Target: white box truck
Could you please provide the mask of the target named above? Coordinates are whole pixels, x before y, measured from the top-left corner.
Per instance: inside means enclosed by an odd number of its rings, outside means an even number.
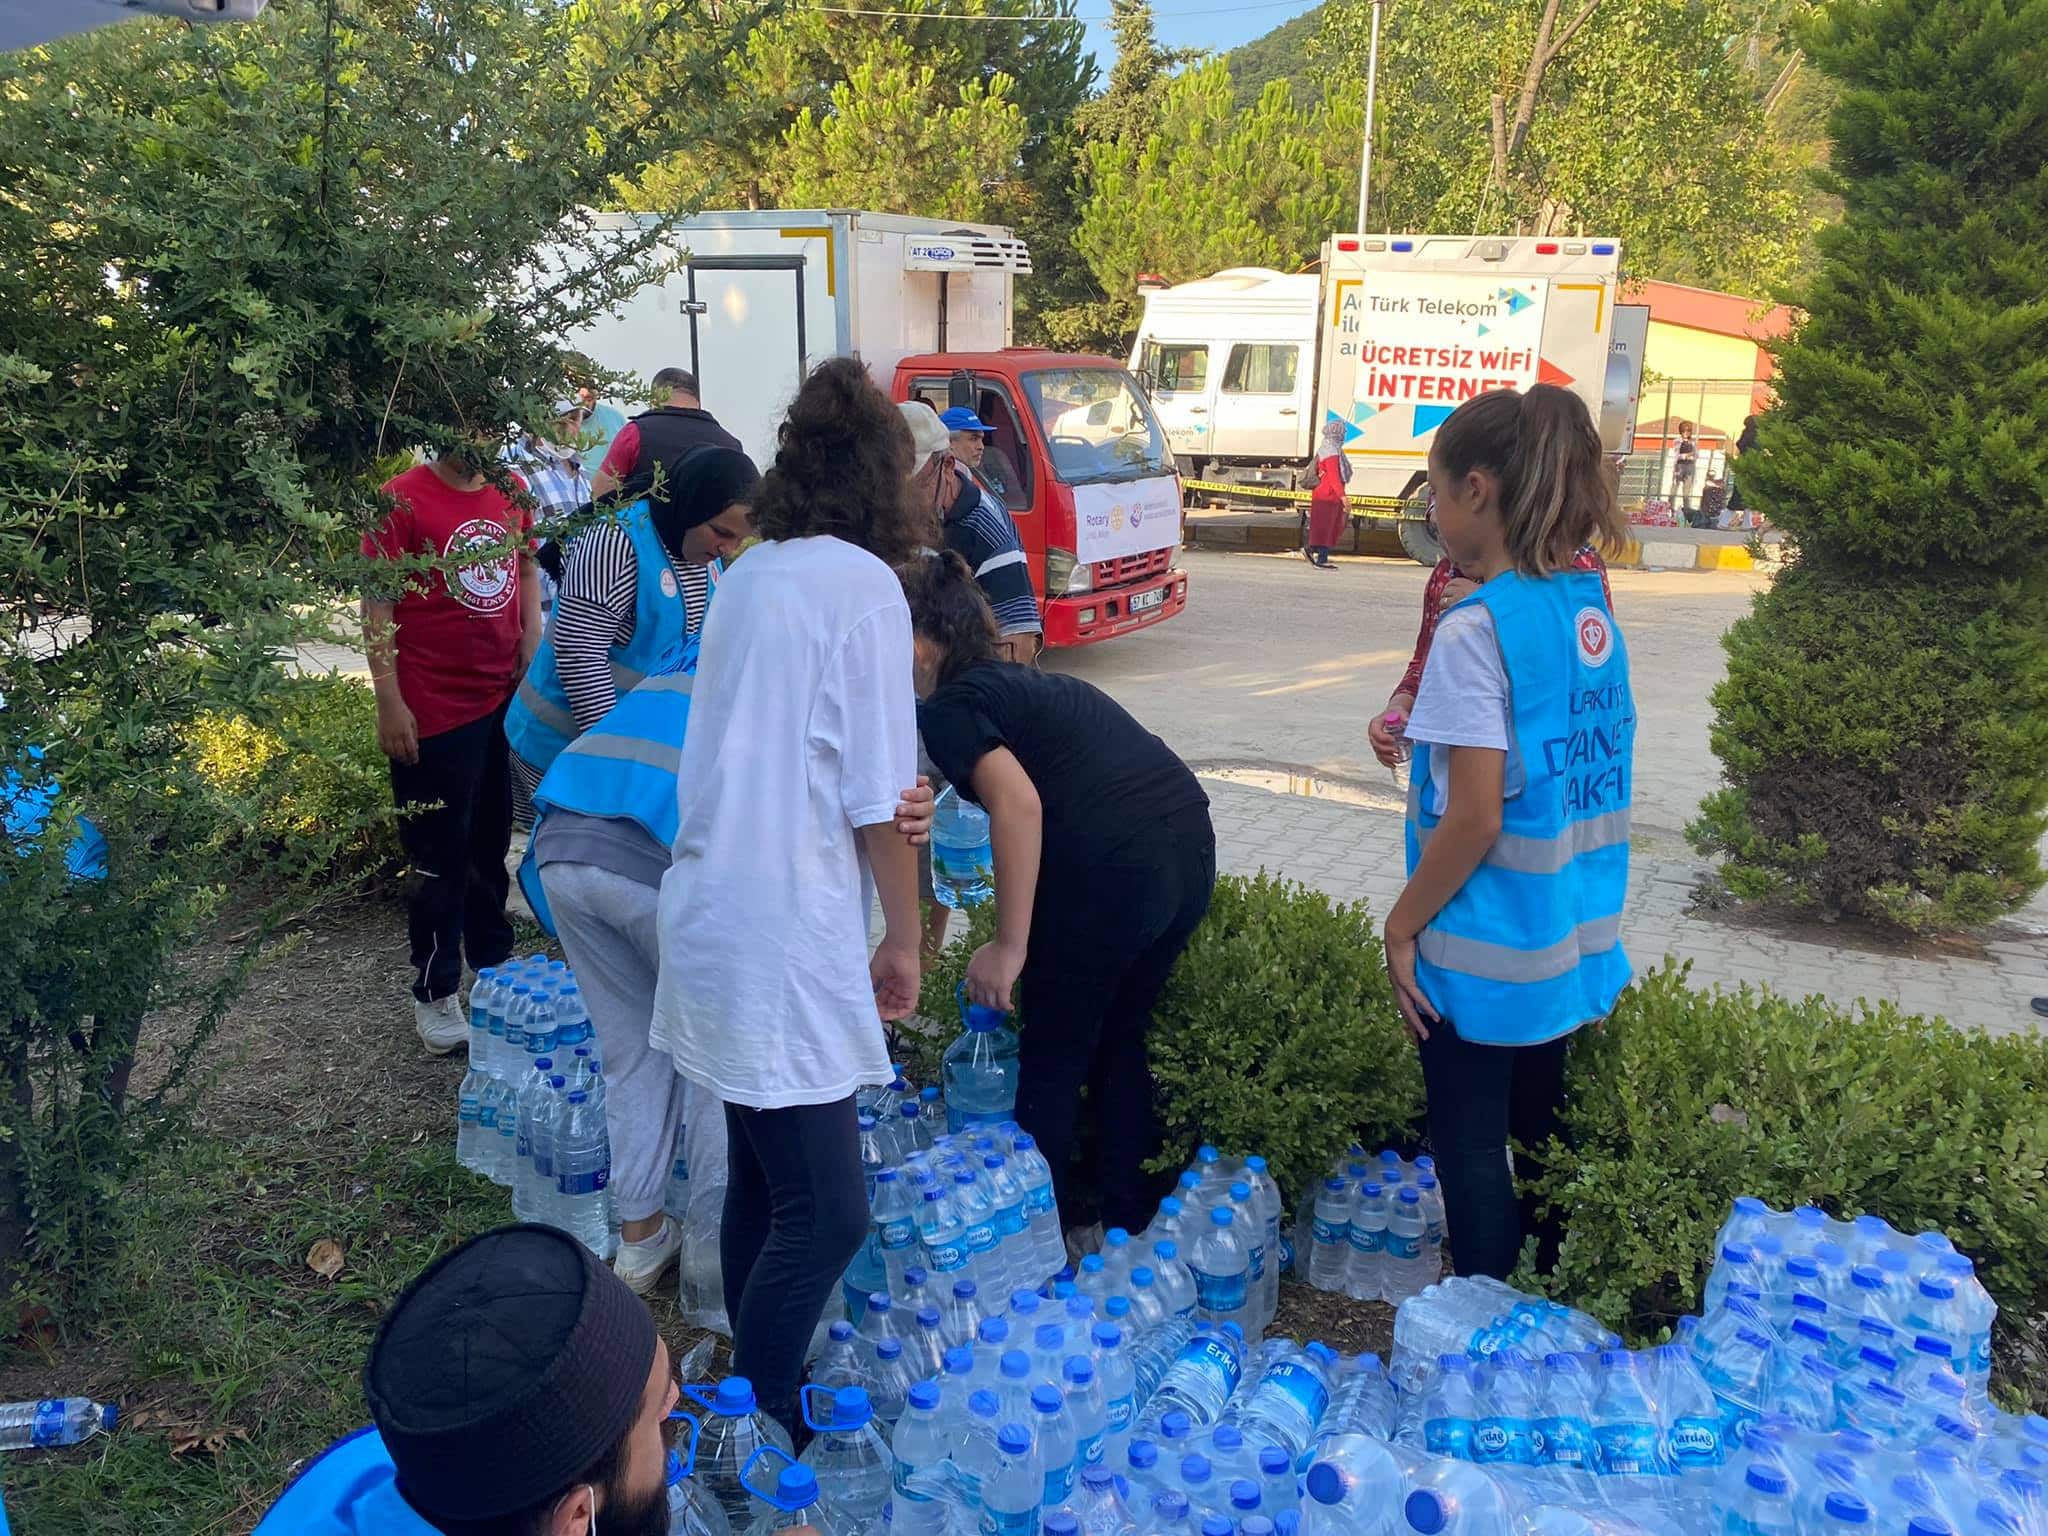
[[[677,227],[672,238],[682,267],[662,283],[648,285],[565,342],[605,367],[649,378],[662,367],[685,366],[698,377],[703,403],[764,468],[772,459],[776,427],[808,369],[828,357],[858,354],[885,389],[900,359],[922,353],[995,351],[1011,344],[1015,276],[1031,271],[1026,245],[1004,227],[843,210],[739,210],[700,213]],[[597,215],[596,229],[629,230],[653,219],[631,213]]]
[[[1390,498],[1402,494],[1424,464],[1435,429],[1462,400],[1491,389],[1552,382],[1575,390],[1600,419],[1620,272],[1620,245],[1614,240],[1346,234],[1324,242],[1319,274],[1296,275],[1244,267],[1148,294],[1130,365],[1149,381],[1152,401],[1187,480],[1272,492],[1298,488],[1325,421],[1343,422],[1354,496]]]

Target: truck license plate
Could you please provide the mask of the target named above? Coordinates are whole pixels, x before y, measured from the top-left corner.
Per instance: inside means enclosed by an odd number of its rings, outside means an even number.
[[[1135,595],[1129,602],[1129,610],[1133,615],[1144,612],[1162,605],[1167,595],[1168,588],[1162,587],[1151,591]]]

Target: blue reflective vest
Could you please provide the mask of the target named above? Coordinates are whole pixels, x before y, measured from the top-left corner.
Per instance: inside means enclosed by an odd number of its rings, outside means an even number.
[[[634,628],[627,642],[610,647],[609,662],[616,691],[622,696],[653,670],[659,659],[687,636],[686,608],[667,554],[654,529],[644,497],[619,514],[635,555],[637,578],[634,599]],[[542,641],[508,711],[505,729],[512,749],[532,768],[545,772],[565,746],[578,735],[568,694],[562,681],[553,640],[556,620],[551,617]],[[713,561],[708,578],[714,587],[722,566]]]
[[[24,852],[32,850],[51,819],[59,797],[59,785],[46,774],[27,784],[13,769],[0,772],[0,823],[8,840]],[[73,817],[73,834],[66,852],[67,871],[72,879],[101,880],[108,874],[108,845],[103,834],[88,817]],[[43,755],[40,748],[31,745],[26,753],[32,762],[40,764]]]
[[[1607,1015],[1632,973],[1618,933],[1627,882],[1635,720],[1625,644],[1604,602],[1597,573],[1573,572],[1536,580],[1510,572],[1488,582],[1467,599],[1490,610],[1507,675],[1513,738],[1525,772],[1525,788],[1504,803],[1501,832],[1482,863],[1418,937],[1417,980],[1432,1005],[1467,1041],[1518,1046],[1543,1042]],[[1437,824],[1428,754],[1417,753],[1405,832],[1410,876]]]
[[[611,711],[560,752],[534,792],[535,826],[519,871],[520,886],[539,923],[551,934],[555,933],[535,855],[540,828],[549,810],[559,808],[590,816],[632,820],[663,848],[673,846],[678,829],[677,775],[701,644],[694,634],[659,659],[642,682],[621,696]]]
[[[374,1426],[366,1426],[334,1444],[301,1471],[255,1528],[254,1536],[441,1536],[441,1531],[414,1511],[397,1490],[393,1461]]]

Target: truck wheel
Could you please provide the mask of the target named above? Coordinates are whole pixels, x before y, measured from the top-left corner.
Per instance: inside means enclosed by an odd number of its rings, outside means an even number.
[[[1431,532],[1427,523],[1420,520],[1403,520],[1397,525],[1399,539],[1404,550],[1418,563],[1433,567],[1446,557],[1443,548]]]

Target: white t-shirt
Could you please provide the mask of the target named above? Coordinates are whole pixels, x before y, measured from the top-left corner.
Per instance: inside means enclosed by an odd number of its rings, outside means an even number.
[[[1443,615],[1432,640],[1406,734],[1418,748],[1427,743],[1432,792],[1431,814],[1442,816],[1448,804],[1451,747],[1499,748],[1507,753],[1504,775],[1504,799],[1519,795],[1526,783],[1524,767],[1513,740],[1509,684],[1490,611],[1479,603],[1466,603]]]
[[[708,613],[678,782],[679,832],[660,896],[661,960],[651,1039],[674,1056],[678,1072],[729,1102],[763,1109],[832,1102],[892,1076],[868,970],[869,877],[855,829],[892,820],[902,791],[915,782],[916,742],[911,626],[901,586],[888,565],[850,543],[823,536],[760,544],[734,563]]]

